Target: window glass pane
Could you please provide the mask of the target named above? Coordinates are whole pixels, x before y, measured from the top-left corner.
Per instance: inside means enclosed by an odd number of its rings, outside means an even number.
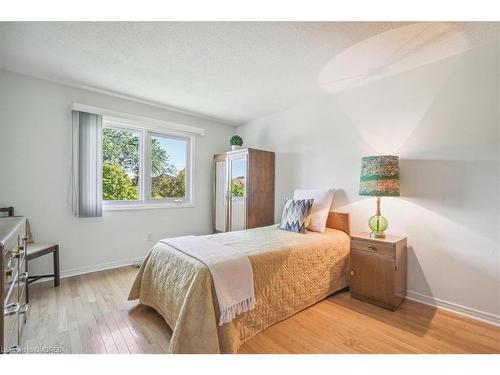
[[[245,229],[245,207],[246,173],[246,156],[242,157],[236,158],[230,158],[230,162],[231,168],[230,172],[231,190],[231,213],[230,230],[241,230]]]
[[[184,139],[171,138],[162,136],[155,135],[150,137],[151,155],[151,196],[153,199],[176,198],[186,198],[186,176],[187,154],[188,141]]]
[[[245,197],[245,172],[246,158],[238,158],[231,161],[231,194],[233,199],[240,199]]]
[[[139,171],[140,159],[139,155],[140,133],[127,130],[111,128],[103,128],[103,135],[102,139],[103,145],[102,186],[103,192],[103,200],[112,201],[139,200]]]

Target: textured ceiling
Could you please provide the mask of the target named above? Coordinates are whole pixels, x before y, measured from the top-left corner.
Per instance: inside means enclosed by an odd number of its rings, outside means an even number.
[[[0,68],[47,79],[104,90],[196,113],[236,125],[268,114],[286,109],[312,97],[326,94],[317,79],[327,66],[329,76],[342,80],[342,71],[330,61],[351,47],[408,24],[397,23],[311,22],[296,23],[282,22],[114,22],[89,23],[77,22],[55,23],[14,23],[2,22],[0,26]],[[470,32],[471,25],[458,27]]]

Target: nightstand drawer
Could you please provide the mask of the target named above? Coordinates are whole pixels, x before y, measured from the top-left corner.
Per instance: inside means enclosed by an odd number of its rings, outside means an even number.
[[[395,256],[395,248],[391,246],[379,244],[378,243],[361,241],[357,240],[351,240],[351,248],[357,250],[365,251],[375,253],[382,255],[393,257]]]

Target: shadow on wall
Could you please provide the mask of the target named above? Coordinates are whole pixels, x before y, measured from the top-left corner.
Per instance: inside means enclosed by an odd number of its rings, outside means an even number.
[[[407,265],[410,264],[412,265],[412,278],[414,279],[414,283],[418,283],[419,287],[419,293],[428,297],[434,298],[432,291],[428,282],[426,278],[421,264],[420,263],[413,246],[407,246]],[[420,310],[418,313],[420,318],[419,321],[419,325],[413,328],[415,334],[422,337],[426,332],[430,326],[436,311],[436,308],[428,306],[428,308]]]
[[[408,256],[409,274],[409,289],[431,298],[435,295],[429,287],[429,281],[438,287],[440,298],[462,305],[470,304],[486,311],[495,311],[490,307],[492,298],[498,293],[498,268],[489,260],[498,253],[499,235],[498,231],[499,217],[497,210],[491,208],[499,205],[498,163],[485,161],[429,160],[404,160],[400,161],[401,185],[401,198],[394,204],[396,213],[404,213],[413,219],[404,223],[403,231],[414,234],[410,240],[413,246],[409,250]],[[460,272],[462,279],[455,287],[464,289],[462,294],[454,294],[443,287]],[[482,289],[486,288],[484,293],[470,294],[474,288]],[[476,274],[481,274],[481,287],[475,277]],[[422,269],[432,276],[432,280],[428,280]],[[425,237],[433,240],[426,242]],[[446,263],[446,269],[440,266]],[[455,234],[450,237],[447,233]]]
[[[431,325],[437,309],[431,306],[419,304],[412,301],[405,300],[399,307],[397,313],[387,310],[383,308],[348,298],[346,299],[338,298],[334,299],[335,303],[340,304],[347,308],[355,311],[383,323],[420,337],[424,337],[429,329]],[[423,272],[414,254],[415,254],[413,247],[409,246],[408,251],[409,262],[414,262],[419,273],[423,275]],[[427,288],[423,292],[432,297],[428,283]],[[407,317],[413,317],[418,316],[418,319],[410,319],[410,324]]]
[[[277,222],[280,219],[285,199],[293,197],[294,190],[297,188],[327,188],[323,186],[311,186],[304,182],[300,172],[303,168],[307,168],[301,155],[297,153],[284,153],[276,152],[276,180],[280,183],[275,185],[276,190],[275,195],[275,214]],[[334,211],[338,210],[342,212],[347,212],[349,205],[353,203],[348,198],[344,189],[334,189],[334,196],[330,210]],[[289,173],[294,170],[299,171],[296,173]],[[361,197],[354,202],[364,199]]]
[[[341,207],[346,206],[350,203],[344,190],[342,189],[335,189],[334,196],[332,203],[331,211],[335,211],[335,209]]]
[[[498,206],[498,163],[485,161],[432,160],[417,160],[401,159],[400,163],[401,183],[401,198],[383,198],[383,212],[390,222],[390,233],[399,234],[408,234],[408,290],[432,299],[437,295],[440,299],[465,306],[469,305],[476,306],[481,310],[495,312],[491,306],[491,301],[498,293],[498,268],[490,260],[498,248],[498,211],[490,208]],[[335,209],[351,212],[353,232],[369,230],[365,222],[374,211],[374,199],[366,199],[350,202],[342,190],[338,190],[335,196]],[[417,334],[423,334],[435,314],[434,309],[428,308],[422,317],[422,324],[409,330]],[[480,288],[486,292],[474,294],[473,290]],[[461,280],[455,280],[457,273],[461,275]],[[475,278],[480,273],[481,279]]]
[[[449,218],[493,241],[498,242],[498,212],[490,207],[498,207],[499,201],[498,163],[481,161],[416,160],[409,160],[401,159],[400,163],[401,183],[401,198]]]
[[[275,165],[276,163],[275,172],[276,174],[275,179],[280,182],[275,184],[275,222],[279,222],[284,205],[285,198],[293,197],[294,188],[299,185],[298,177],[298,173],[290,173],[290,172],[300,167],[302,159],[298,153],[276,152],[275,155]]]

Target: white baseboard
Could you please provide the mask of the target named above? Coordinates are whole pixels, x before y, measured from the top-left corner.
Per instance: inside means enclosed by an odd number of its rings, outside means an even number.
[[[81,275],[89,273],[117,268],[132,265],[137,263],[141,263],[144,257],[135,258],[105,263],[92,266],[88,266],[70,269],[61,271],[60,277],[64,278]]]
[[[468,307],[429,296],[419,293],[411,291],[407,291],[406,298],[414,301],[435,307],[455,313],[461,315],[474,319],[482,321],[496,326],[500,326],[500,316],[478,310]]]
[[[94,272],[102,271],[117,268],[134,265],[135,264],[141,264],[144,258],[143,256],[138,258],[128,259],[119,261],[104,263],[98,265],[75,268],[64,270],[62,270],[60,274],[60,279],[65,278],[82,275]],[[51,279],[43,278],[33,282],[34,284],[46,282],[52,282]]]

